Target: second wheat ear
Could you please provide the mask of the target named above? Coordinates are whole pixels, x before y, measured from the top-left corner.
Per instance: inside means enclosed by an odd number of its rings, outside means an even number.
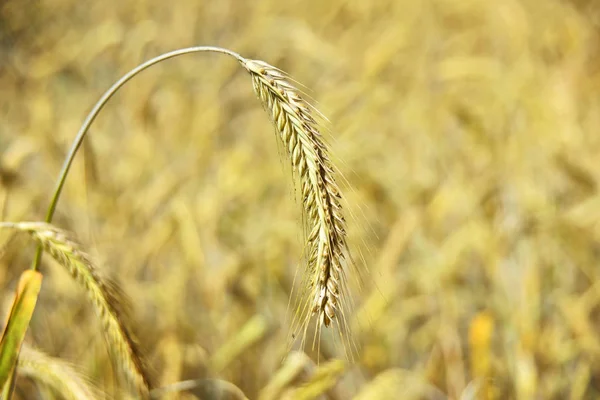
[[[165,60],[186,54],[205,52],[221,53],[235,58],[251,76],[255,92],[269,115],[284,146],[300,186],[303,212],[307,236],[306,251],[307,265],[303,291],[306,296],[299,305],[293,330],[303,330],[303,342],[306,337],[307,328],[313,316],[317,315],[316,338],[322,325],[328,327],[335,321],[341,336],[346,334],[349,326],[346,320],[345,310],[349,303],[344,259],[349,255],[345,225],[344,210],[341,203],[342,196],[335,178],[335,169],[330,159],[327,146],[322,138],[317,120],[320,113],[305,99],[289,77],[279,69],[263,61],[246,59],[237,53],[223,48],[208,46],[201,46],[181,49],[166,53],[145,62],[126,74],[107,90],[87,116],[74,141],[62,167],[46,217],[46,222],[51,223],[65,181],[75,156],[96,117],[111,97],[126,83],[142,71]],[[39,268],[43,248],[41,245],[31,268],[35,270]]]
[[[103,331],[110,348],[121,369],[142,397],[147,397],[149,391],[152,387],[152,381],[142,353],[139,349],[136,339],[126,325],[129,318],[130,305],[126,296],[115,282],[103,276],[95,264],[79,243],[69,233],[46,223],[32,222],[6,223],[0,222],[0,229],[11,229],[28,233],[35,240],[61,265],[65,268],[77,284],[84,289],[102,324]]]

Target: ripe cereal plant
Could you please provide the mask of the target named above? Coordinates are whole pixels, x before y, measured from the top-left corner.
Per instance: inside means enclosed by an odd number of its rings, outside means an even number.
[[[205,52],[215,52],[228,55],[236,59],[251,76],[255,92],[272,121],[289,158],[296,179],[300,187],[306,243],[306,270],[302,285],[302,298],[297,304],[292,337],[300,333],[302,346],[305,346],[309,324],[314,318],[316,322],[313,344],[318,346],[322,326],[334,328],[340,336],[347,358],[352,358],[356,348],[350,337],[348,315],[350,300],[347,284],[346,267],[353,264],[348,247],[342,196],[336,180],[336,171],[330,159],[327,146],[320,132],[320,121],[324,118],[314,106],[304,99],[302,93],[285,73],[263,61],[247,59],[232,51],[217,47],[204,46],[180,49],[160,55],[136,67],[114,84],[98,101],[82,125],[65,160],[44,222],[1,222],[0,228],[26,232],[39,244],[31,269],[38,272],[43,251],[47,251],[59,264],[66,268],[75,281],[85,289],[102,323],[103,329],[113,356],[139,395],[145,398],[152,397],[154,387],[133,334],[127,327],[127,304],[126,297],[116,283],[104,278],[80,244],[68,233],[52,224],[54,213],[73,160],[97,115],[108,101],[125,83],[144,70],[162,61],[185,54]]]

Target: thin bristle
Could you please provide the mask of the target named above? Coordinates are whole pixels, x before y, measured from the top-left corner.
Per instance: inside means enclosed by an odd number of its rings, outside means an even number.
[[[305,329],[309,319],[316,314],[318,323],[329,327],[333,319],[337,319],[341,329],[347,329],[343,304],[346,294],[346,279],[344,271],[344,258],[348,251],[344,214],[341,202],[341,194],[335,179],[333,166],[329,158],[327,146],[322,138],[317,120],[313,115],[314,107],[303,98],[300,92],[280,70],[262,61],[247,60],[242,63],[252,77],[255,91],[272,120],[290,159],[295,177],[299,179],[302,202],[306,225],[307,239],[306,246],[309,278],[306,282],[310,286],[309,291],[308,307],[301,307],[299,318]],[[320,332],[319,325],[316,332]]]
[[[112,350],[124,372],[142,395],[146,396],[151,387],[149,376],[146,372],[138,346],[132,335],[125,326],[126,314],[128,306],[125,295],[114,281],[101,277],[88,255],[82,250],[80,245],[66,232],[46,223],[36,222],[20,222],[18,223],[1,223],[0,227],[8,227],[27,232],[42,245],[44,249],[60,264],[65,267],[73,278],[84,287],[96,310],[103,324],[104,332]]]

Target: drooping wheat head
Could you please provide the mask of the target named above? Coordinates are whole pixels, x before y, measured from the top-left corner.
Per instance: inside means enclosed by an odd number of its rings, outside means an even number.
[[[76,371],[71,365],[59,359],[53,358],[38,350],[24,345],[21,350],[18,362],[19,374],[30,378],[37,382],[42,383],[50,387],[63,398],[66,400],[91,400],[100,399],[103,394],[100,390],[91,385],[87,379]]]
[[[299,307],[296,328],[304,330],[303,340],[306,335],[306,328],[312,315],[317,315],[317,326],[315,338],[320,330],[321,323],[327,327],[336,320],[341,334],[347,333],[348,327],[345,314],[349,300],[344,264],[348,251],[346,226],[341,200],[342,196],[335,178],[335,171],[328,154],[328,149],[321,135],[317,120],[319,112],[303,98],[301,93],[282,71],[262,61],[254,60],[243,60],[242,64],[252,77],[254,89],[264,108],[269,114],[290,159],[294,176],[299,180],[300,189],[307,235],[306,254],[308,262],[306,283],[308,295],[305,303]]]
[[[103,330],[120,367],[135,386],[141,396],[147,397],[151,386],[148,374],[136,341],[125,325],[129,307],[127,298],[115,281],[102,277],[92,262],[90,257],[84,252],[79,244],[66,232],[46,223],[31,222],[6,223],[2,222],[0,228],[10,228],[29,233],[57,262],[67,269],[70,275],[84,288],[103,324]]]

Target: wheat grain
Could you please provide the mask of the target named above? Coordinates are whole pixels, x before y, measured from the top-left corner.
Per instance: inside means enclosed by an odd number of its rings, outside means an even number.
[[[319,113],[311,104],[304,100],[300,92],[282,71],[262,61],[254,60],[243,60],[242,64],[251,75],[255,92],[269,114],[290,159],[294,175],[299,179],[307,236],[308,284],[310,293],[306,304],[300,307],[299,318],[306,333],[306,325],[313,314],[317,315],[317,333],[321,323],[327,327],[336,319],[341,330],[346,330],[345,310],[346,300],[348,296],[346,278],[343,266],[345,257],[348,253],[345,224],[340,191],[335,179],[334,168],[328,156],[328,150],[322,138],[317,120],[314,115]]]
[[[117,358],[120,366],[139,391],[141,395],[146,396],[150,388],[150,380],[134,337],[130,333],[125,324],[128,308],[126,297],[117,284],[113,281],[102,277],[88,255],[82,250],[80,245],[66,232],[46,223],[36,222],[20,222],[16,223],[0,223],[0,228],[11,228],[27,232],[42,245],[45,250],[60,264],[65,267],[73,278],[84,287],[96,310],[102,322],[105,334],[112,350]]]

